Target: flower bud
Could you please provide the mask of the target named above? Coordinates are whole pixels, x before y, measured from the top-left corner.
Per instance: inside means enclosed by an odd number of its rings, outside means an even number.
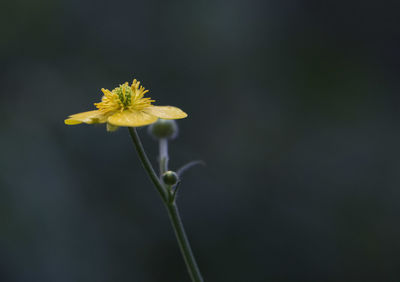
[[[157,139],[161,139],[165,138],[169,139],[173,139],[177,136],[178,132],[178,127],[175,121],[174,120],[158,119],[158,121],[157,122],[152,124],[148,127],[148,131],[150,135]]]
[[[174,185],[179,181],[179,177],[175,172],[171,171],[166,171],[162,176],[162,178],[165,184],[170,185]]]

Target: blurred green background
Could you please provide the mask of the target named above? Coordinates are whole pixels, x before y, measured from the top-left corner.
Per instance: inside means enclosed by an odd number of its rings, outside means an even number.
[[[93,103],[100,100],[102,87],[110,89],[135,77],[141,81],[159,105],[175,105],[189,113],[189,118],[179,121],[180,137],[170,144],[171,166],[176,168],[193,159],[203,159],[208,165],[189,171],[184,177],[179,199],[183,219],[205,281],[400,281],[399,241],[400,191],[399,106],[400,42],[399,1],[221,1],[119,1],[39,1],[2,1],[0,12],[1,109],[0,153],[0,282],[137,281],[190,281],[188,277],[163,205],[141,166],[125,128],[108,134],[103,126],[65,126],[63,120],[70,114],[93,109]],[[157,159],[157,145],[142,128],[139,133],[153,161]]]

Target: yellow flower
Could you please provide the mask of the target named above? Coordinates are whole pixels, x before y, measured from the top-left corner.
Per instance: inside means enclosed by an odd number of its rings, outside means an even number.
[[[187,114],[177,107],[169,106],[156,106],[152,105],[153,99],[143,97],[148,91],[142,86],[140,86],[140,82],[134,79],[130,87],[128,81],[111,91],[105,89],[101,89],[104,95],[99,103],[93,104],[98,108],[95,110],[71,115],[65,120],[65,124],[70,125],[74,125],[84,123],[88,124],[107,123],[107,131],[115,131],[119,126],[132,127],[138,127],[148,125],[156,122],[158,118],[167,119],[179,119],[187,117]]]

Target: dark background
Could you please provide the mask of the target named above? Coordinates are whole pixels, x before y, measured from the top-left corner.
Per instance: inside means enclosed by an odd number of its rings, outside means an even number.
[[[102,87],[110,89],[135,77],[141,81],[159,105],[175,105],[188,112],[189,118],[179,121],[180,137],[170,144],[171,167],[176,168],[193,159],[203,159],[208,165],[191,170],[184,177],[178,202],[189,237],[206,281],[400,281],[400,198],[399,99],[400,27],[398,1],[160,1],[46,1],[16,0],[1,3],[0,30],[1,89],[0,166],[0,282],[137,281],[189,281],[165,209],[140,164],[125,128],[108,134],[103,126],[65,126],[63,120],[70,114],[93,109],[93,103],[100,100]],[[153,161],[157,156],[157,145],[142,128],[139,133]]]

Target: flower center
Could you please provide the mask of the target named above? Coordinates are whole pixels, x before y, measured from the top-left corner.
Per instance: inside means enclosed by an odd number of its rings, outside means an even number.
[[[119,87],[116,88],[112,91],[115,92],[117,94],[120,101],[124,107],[125,108],[127,108],[131,103],[132,94],[132,90],[130,86],[126,84],[124,84]]]
[[[143,98],[144,94],[148,92],[143,86],[140,86],[140,82],[135,79],[130,87],[127,82],[114,89],[110,91],[106,89],[101,89],[104,94],[100,103],[95,103],[95,105],[99,110],[105,114],[112,114],[119,111],[129,110],[132,111],[140,111],[149,106],[155,101],[150,98]]]

